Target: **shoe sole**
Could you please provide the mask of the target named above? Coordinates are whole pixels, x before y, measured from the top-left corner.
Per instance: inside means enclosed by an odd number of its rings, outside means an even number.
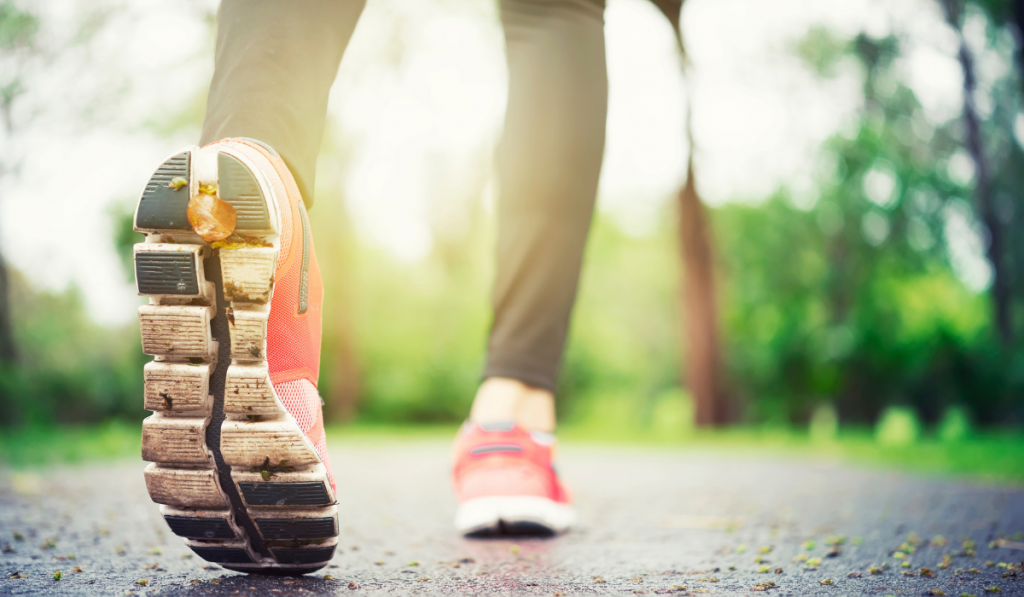
[[[155,357],[144,369],[144,407],[154,413],[143,422],[142,449],[147,489],[171,528],[200,557],[234,571],[301,575],[324,567],[334,555],[339,530],[336,501],[325,467],[310,442],[274,391],[266,359],[266,336],[279,247],[279,204],[272,187],[257,166],[238,150],[226,147],[205,149],[191,147],[170,157],[157,169],[141,195],[135,215],[135,230],[146,234],[146,241],[133,247],[137,290],[150,301],[138,309],[144,353]],[[238,217],[237,233],[269,244],[213,249],[191,230],[186,214],[189,197],[198,190],[197,168],[203,177],[218,176],[220,198],[235,206]]]
[[[470,499],[460,505],[457,510],[455,518],[455,526],[460,533],[472,537],[505,536],[513,535],[524,536],[550,536],[567,531],[576,521],[575,509],[570,505],[556,502],[548,498],[525,496],[496,496]]]

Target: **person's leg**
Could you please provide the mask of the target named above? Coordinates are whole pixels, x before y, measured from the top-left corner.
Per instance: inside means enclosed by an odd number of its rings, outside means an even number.
[[[553,394],[576,293],[583,252],[593,210],[604,147],[607,104],[607,82],[603,28],[603,0],[501,0],[501,17],[505,32],[510,83],[504,134],[497,156],[500,180],[498,258],[493,301],[494,315],[484,382],[475,400],[470,420],[480,423],[514,420],[529,429],[553,431],[555,420]]]
[[[366,0],[223,0],[219,10],[214,74],[210,90],[200,146],[229,137],[247,137],[266,143],[281,155],[295,178],[307,207],[312,204],[316,161],[322,138],[329,92],[341,59]]]

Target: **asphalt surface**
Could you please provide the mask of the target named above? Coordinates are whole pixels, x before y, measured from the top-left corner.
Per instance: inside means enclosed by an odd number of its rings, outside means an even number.
[[[573,489],[582,520],[575,531],[550,540],[466,540],[453,533],[450,520],[455,504],[448,483],[448,444],[437,442],[404,442],[400,445],[342,444],[331,450],[339,485],[342,541],[330,567],[301,578],[250,576],[227,571],[196,558],[167,528],[145,492],[141,460],[0,472],[0,594],[171,595],[289,595],[300,594],[453,595],[762,594],[753,589],[758,583],[775,582],[768,594],[875,595],[986,594],[986,587],[1024,596],[1024,572],[1016,569],[1024,557],[1024,487],[977,484],[803,460],[633,448],[564,447],[559,468]],[[891,554],[916,535],[914,552],[901,560]],[[837,555],[828,558],[829,538],[842,535]],[[923,566],[931,569],[935,577],[918,573]],[[793,558],[802,554],[811,559],[806,564]]]

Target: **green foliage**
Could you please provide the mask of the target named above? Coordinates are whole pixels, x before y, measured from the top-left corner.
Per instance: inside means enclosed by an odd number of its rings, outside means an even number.
[[[972,284],[951,243],[974,229],[980,244],[986,239],[973,203],[974,179],[951,165],[967,163],[961,121],[931,122],[899,68],[905,51],[902,38],[843,37],[826,29],[813,29],[792,47],[819,78],[861,73],[862,106],[852,124],[825,144],[808,193],[782,188],[771,195],[710,209],[717,271],[726,391],[744,423],[780,430],[798,429],[825,450],[852,424],[875,429],[882,447],[930,437],[933,429],[945,443],[956,444],[991,426],[1018,425],[1024,420],[1024,303],[1016,287],[1017,345],[1002,346],[994,332],[991,299],[984,283]],[[435,250],[423,261],[408,264],[372,246],[351,229],[344,212],[343,182],[333,179],[310,213],[327,295],[320,390],[327,400],[329,417],[349,416],[336,397],[345,395],[360,424],[453,423],[466,416],[485,359],[494,226],[477,201],[467,202],[468,224],[460,234],[437,230]],[[692,406],[680,368],[679,261],[673,206],[668,199],[658,226],[642,236],[629,235],[601,212],[595,217],[557,398],[560,419],[572,428],[596,430],[608,438],[639,433],[664,441],[693,437]],[[141,354],[135,325],[109,330],[89,321],[76,290],[53,292],[34,289],[13,271],[15,333],[23,359],[0,371],[0,424],[141,417]],[[1008,240],[1007,261],[1016,280],[1024,279],[1024,238],[1019,197],[1024,193],[1024,154],[1011,133],[1022,103],[1020,78],[1010,69],[984,93],[992,101],[982,126]],[[0,0],[0,48],[29,45],[39,25],[33,17]],[[997,49],[1010,17],[1006,1],[969,4],[963,17],[985,21],[987,43]],[[205,94],[200,94],[180,111],[148,129],[168,137],[198,124]],[[115,244],[131,276],[131,245],[138,240],[127,204],[114,214]],[[324,154],[343,164],[346,151],[329,138]],[[949,232],[953,221],[962,223],[961,232]]]
[[[637,238],[626,235],[608,220],[598,217],[593,228],[561,379],[558,409],[564,420],[603,418],[611,424],[649,426],[658,404],[667,394],[677,390],[679,379],[679,338],[677,277],[679,268],[672,226],[663,226],[647,237]]]
[[[835,408],[830,404],[821,404],[815,410],[811,418],[809,425],[809,437],[816,443],[827,443],[835,440],[839,431],[839,423],[837,414]]]
[[[735,390],[753,421],[805,421],[822,401],[834,402],[844,422],[872,422],[890,403],[908,404],[929,423],[935,423],[947,404],[965,405],[976,419],[991,423],[1019,422],[1024,414],[1020,379],[1009,365],[1014,349],[1005,352],[994,335],[989,297],[967,287],[951,253],[948,224],[953,217],[975,227],[971,182],[956,175],[948,164],[964,160],[959,119],[940,125],[929,122],[913,92],[901,83],[894,64],[902,49],[897,38],[875,39],[861,35],[848,44],[837,42],[828,32],[814,30],[796,48],[822,77],[834,72],[827,66],[844,59],[859,62],[864,74],[864,107],[856,130],[830,139],[816,173],[817,196],[796,198],[785,189],[759,205],[728,205],[715,213],[715,227],[725,278],[723,297],[727,363]],[[1003,143],[1005,161],[1021,155],[1016,143]],[[1018,93],[999,99],[1017,105]],[[1004,138],[1007,126],[989,138]]]
[[[473,276],[473,263],[448,268],[440,259],[432,259],[426,263],[402,264],[370,248],[364,248],[364,259],[352,274],[358,289],[354,303],[358,356],[363,363],[361,419],[369,421],[454,421],[464,417],[476,389],[483,361],[488,311],[486,287],[481,276]]]
[[[0,3],[0,50],[14,50],[31,44],[39,28],[39,22],[36,16],[28,12],[19,9],[14,2],[7,0]]]
[[[55,421],[96,421],[112,416],[128,415],[139,419],[144,413],[141,402],[142,366],[149,359],[141,354],[136,325],[114,330],[102,327],[89,320],[76,288],[57,293],[33,289],[17,271],[11,271],[12,309],[14,315],[14,335],[19,348],[19,361],[15,364],[0,365],[0,425],[21,424],[40,424]]]
[[[883,413],[876,426],[875,436],[879,444],[889,447],[903,447],[913,444],[919,439],[921,432],[919,420],[913,410],[903,407],[892,406],[886,409]]]
[[[669,387],[655,397],[651,417],[650,429],[652,436],[661,439],[676,439],[692,436],[695,430],[694,419],[694,406],[690,395],[676,387]]]
[[[971,423],[968,415],[966,411],[962,406],[954,405],[947,408],[937,428],[937,435],[942,441],[949,442],[954,442],[961,441],[971,436]]]

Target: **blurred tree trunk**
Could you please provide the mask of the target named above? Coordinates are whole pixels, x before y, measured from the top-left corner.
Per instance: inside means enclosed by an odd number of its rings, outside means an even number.
[[[316,214],[321,225],[318,237],[321,248],[317,255],[324,281],[325,291],[325,302],[330,305],[330,309],[325,309],[324,326],[324,338],[332,347],[323,367],[329,368],[330,384],[325,399],[327,419],[338,422],[349,422],[355,416],[361,390],[361,374],[357,356],[355,321],[353,317],[353,296],[352,289],[354,284],[352,250],[352,230],[343,195],[338,192],[319,198],[311,214]]]
[[[346,170],[335,166],[320,173],[315,206],[309,212],[318,249],[317,256],[324,285],[325,305],[323,312],[323,339],[324,347],[321,368],[321,380],[324,391],[321,395],[325,404],[325,421],[346,423],[352,420],[356,414],[362,389],[362,377],[357,348],[354,299],[355,275],[355,237],[344,194]],[[321,148],[321,159],[336,164],[351,163],[351,147],[348,137],[337,128],[329,115],[324,128],[324,136]]]
[[[695,423],[699,426],[718,426],[727,423],[729,416],[726,399],[721,382],[721,350],[718,325],[717,300],[714,273],[713,237],[705,207],[699,196],[696,185],[693,154],[695,150],[692,128],[692,87],[687,79],[686,136],[690,151],[688,160],[686,182],[678,194],[679,228],[682,263],[682,284],[681,301],[685,331],[685,346],[682,367],[686,374],[686,381],[695,401]],[[689,62],[680,28],[680,22],[683,0],[651,0],[670,22],[677,41],[684,78],[688,75]]]
[[[0,364],[14,362],[17,356],[16,346],[13,333],[10,303],[11,292],[7,267],[2,255],[0,253]]]
[[[995,208],[990,166],[985,151],[981,128],[981,123],[975,104],[976,78],[973,59],[961,28],[962,5],[959,0],[942,0],[947,21],[957,34],[959,43],[958,57],[963,73],[963,88],[965,136],[965,144],[975,164],[975,209],[989,233],[986,255],[993,269],[993,279],[992,296],[998,334],[1004,347],[1010,346],[1013,340],[1013,327],[1011,317],[1011,290],[1004,255],[1004,231]]]
[[[32,13],[21,10],[9,1],[0,1],[0,51],[5,51],[18,58],[12,62],[13,70],[4,69],[0,76],[0,118],[7,140],[11,139],[16,131],[13,115],[13,103],[23,91],[21,76],[25,60],[35,53],[35,35],[38,29],[38,20]],[[0,251],[0,364],[12,362],[16,359],[17,354],[12,325],[10,280],[5,260]],[[6,159],[6,152],[0,152],[0,177],[10,175],[15,169]]]
[[[691,143],[691,156],[689,160],[686,183],[679,194],[680,235],[683,263],[682,297],[687,339],[685,362],[688,385],[695,400],[695,423],[699,426],[719,426],[728,422],[727,406],[720,379],[721,367],[721,350],[719,338],[717,305],[713,263],[714,259],[712,235],[705,207],[698,195],[695,184]]]

